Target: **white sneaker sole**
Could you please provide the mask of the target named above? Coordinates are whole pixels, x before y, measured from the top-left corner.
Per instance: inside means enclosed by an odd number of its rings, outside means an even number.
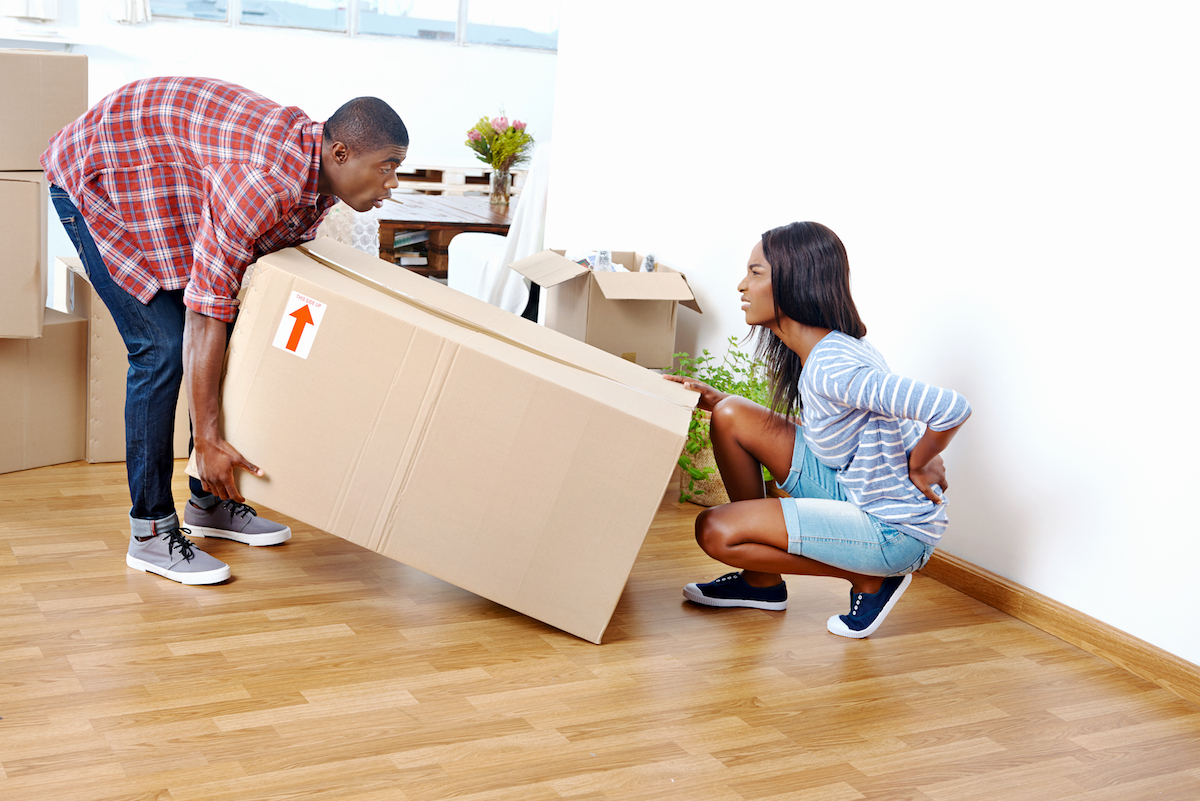
[[[203,585],[219,583],[228,580],[231,575],[229,565],[224,565],[220,568],[207,571],[190,573],[170,570],[139,559],[127,553],[126,560],[128,567],[139,571],[152,573],[185,585]]]
[[[286,527],[278,531],[259,534],[245,534],[241,532],[190,525],[185,522],[184,524],[192,534],[207,538],[218,538],[236,541],[252,546],[266,546],[275,545],[285,542],[291,538],[291,529]]]
[[[774,611],[784,611],[788,605],[786,600],[778,602],[758,601],[747,599],[733,599],[715,598],[707,596],[701,591],[696,583],[692,583],[685,586],[683,593],[686,599],[698,604],[715,607],[730,608],[738,607],[745,608],[753,608]]]
[[[855,639],[860,639],[868,637],[878,629],[912,581],[912,573],[906,575],[901,583],[874,621],[866,628],[860,631],[855,631],[846,626],[841,620],[839,615],[832,616],[827,623],[827,628],[830,633],[840,636]]]

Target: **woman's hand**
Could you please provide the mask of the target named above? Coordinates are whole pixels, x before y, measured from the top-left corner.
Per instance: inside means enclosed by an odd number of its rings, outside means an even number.
[[[717,390],[703,382],[691,377],[674,375],[663,375],[663,378],[682,384],[686,388],[697,392],[701,395],[698,405],[699,409],[711,412],[717,403],[728,395]]]
[[[937,484],[943,492],[948,488],[944,464],[940,456],[963,423],[941,432],[927,428],[909,455],[908,464],[910,480],[924,495],[936,504],[942,504],[945,500],[931,489],[932,485]]]
[[[931,487],[936,484],[944,492],[948,486],[943,458],[938,453],[924,467],[915,467],[911,454],[909,460],[909,477],[913,484],[928,498],[936,504],[940,504],[945,501]]]

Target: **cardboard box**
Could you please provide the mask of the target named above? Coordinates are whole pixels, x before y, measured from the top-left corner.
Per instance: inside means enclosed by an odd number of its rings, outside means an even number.
[[[683,274],[659,263],[655,273],[625,272],[595,272],[564,257],[561,251],[546,250],[512,264],[511,268],[547,290],[545,322],[548,327],[647,368],[670,368],[674,360],[677,307],[681,304],[697,312],[701,311]],[[635,252],[613,251],[612,260],[636,272],[644,256]]]
[[[86,321],[52,309],[46,309],[43,335],[36,339],[0,339],[0,474],[83,459],[84,448],[86,376]]]
[[[43,172],[0,172],[0,337],[31,338],[41,336],[47,297],[48,274],[47,253],[48,186]]]
[[[599,642],[669,481],[683,443],[697,395],[663,377],[326,237],[306,246],[263,256],[243,286],[244,297],[228,352],[222,391],[222,431],[229,442],[266,473],[262,480],[239,470],[239,487],[246,497],[592,642]]]
[[[4,111],[0,124],[0,170],[15,171],[37,171],[42,169],[39,160],[51,137],[88,110],[88,80],[87,57],[83,55],[35,50],[0,49],[0,106]]]
[[[58,274],[65,275],[67,284],[66,297],[68,311],[87,321],[87,395],[85,459],[90,463],[125,461],[126,440],[124,418],[128,365],[127,349],[110,313],[89,282],[80,258],[72,257],[55,259],[63,267]],[[182,387],[175,413],[174,444],[175,459],[187,458],[190,433],[186,393]]]

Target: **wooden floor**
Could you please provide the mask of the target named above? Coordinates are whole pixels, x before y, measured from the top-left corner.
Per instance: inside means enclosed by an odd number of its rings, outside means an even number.
[[[681,585],[724,572],[694,547],[690,528],[698,508],[665,500],[601,647],[582,641],[336,538],[298,525],[286,546],[252,549],[232,542],[197,540],[233,566],[234,580],[216,587],[187,587],[125,568],[128,499],[122,465],[73,464],[0,476],[0,798],[9,801],[380,801],[448,799],[609,799],[954,801],[1200,799],[1200,707],[920,575],[880,632],[862,642],[827,635],[824,620],[847,608],[847,585],[832,579],[792,579],[788,612],[703,609],[681,601]]]

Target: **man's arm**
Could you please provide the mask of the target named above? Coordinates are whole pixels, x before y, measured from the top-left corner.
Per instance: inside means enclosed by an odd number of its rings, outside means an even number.
[[[187,309],[183,342],[184,371],[193,426],[194,451],[199,478],[205,490],[225,499],[243,502],[245,498],[238,492],[234,479],[234,468],[239,466],[260,477],[264,475],[261,469],[245,460],[221,435],[218,422],[220,380],[226,346],[228,323]]]

